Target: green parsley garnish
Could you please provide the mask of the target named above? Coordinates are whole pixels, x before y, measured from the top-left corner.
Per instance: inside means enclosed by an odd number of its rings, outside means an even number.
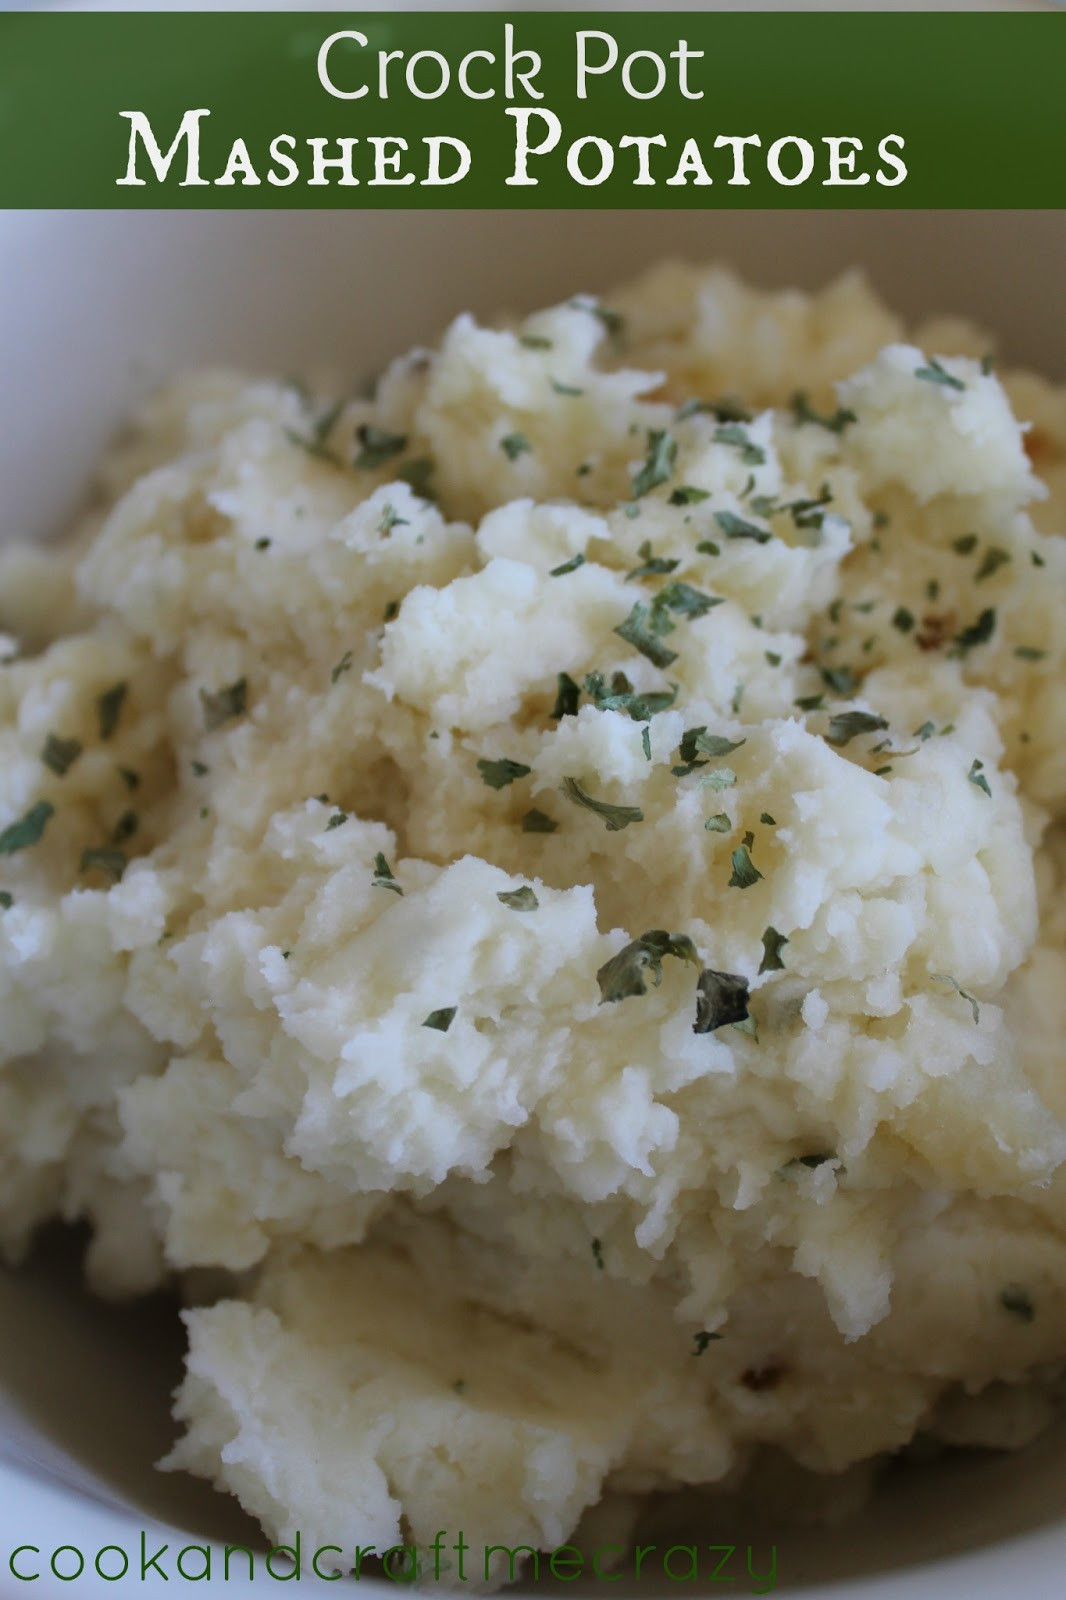
[[[141,781],[140,775],[132,769],[125,767],[119,767],[117,770],[128,790],[132,792],[136,790],[140,787]]]
[[[644,995],[646,991],[645,973],[650,972],[656,988],[662,983],[662,961],[667,955],[698,965],[698,957],[691,939],[684,935],[674,935],[662,930],[650,930],[628,944],[598,970],[596,975],[601,994],[601,1003],[617,1002],[629,997]]]
[[[733,741],[721,735],[708,734],[704,725],[684,731],[678,749],[682,762],[671,769],[673,776],[683,777],[707,764],[707,758],[716,758],[729,754],[743,745],[747,740]]]
[[[930,358],[927,364],[916,369],[914,375],[918,379],[958,391],[964,391],[966,386],[964,382],[947,371],[938,359]]]
[[[703,540],[698,543],[696,547],[697,551],[715,557],[719,556],[721,552],[719,545],[712,541],[708,540]]]
[[[730,511],[719,511],[714,513],[714,520],[726,537],[732,539],[747,538],[761,544],[769,542],[773,534],[768,530],[760,527]]]
[[[731,853],[732,873],[728,882],[728,886],[744,889],[752,886],[764,876],[752,863],[749,852],[749,846],[743,843]]]
[[[231,720],[243,715],[247,707],[247,681],[244,677],[214,693],[200,688],[199,695],[203,711],[206,732],[212,732]]]
[[[591,1242],[591,1248],[593,1257],[598,1270],[604,1270],[604,1262],[601,1242],[599,1238],[594,1238]]]
[[[966,654],[970,649],[988,642],[994,632],[996,624],[996,611],[992,608],[987,608],[981,612],[976,622],[972,624],[954,638],[954,653],[961,656]]]
[[[1045,659],[1048,652],[1042,649],[1029,646],[1019,646],[1014,649],[1014,656],[1019,659],[1027,661],[1033,662]]]
[[[524,885],[517,889],[511,891],[497,892],[497,899],[506,906],[514,910],[522,912],[531,911],[538,909],[539,903],[534,890],[529,885]]]
[[[100,738],[103,742],[109,740],[117,729],[123,705],[128,693],[128,685],[124,682],[115,685],[97,697],[96,703]]]
[[[915,619],[913,613],[905,607],[899,606],[892,617],[892,625],[902,633],[908,633],[914,629]]]
[[[824,694],[819,693],[813,695],[797,698],[793,703],[797,708],[807,712],[822,710],[824,703]]]
[[[656,487],[668,481],[672,475],[678,451],[677,443],[669,432],[664,430],[653,430],[648,433],[648,446],[645,461],[632,480],[632,494],[635,499],[639,499]]]
[[[559,825],[555,820],[536,808],[532,808],[523,817],[521,821],[521,828],[524,833],[530,833],[549,834],[557,831]]]
[[[827,686],[837,694],[843,696],[853,695],[859,687],[860,681],[849,666],[827,668],[820,668],[821,675]]]
[[[914,731],[913,737],[920,739],[924,742],[935,733],[935,724],[931,721],[927,721]]]
[[[883,717],[861,711],[851,711],[833,715],[830,720],[829,729],[826,735],[827,742],[838,747],[846,746],[856,736],[888,728],[888,722]]]
[[[991,798],[991,790],[983,770],[983,762],[975,758],[968,773],[968,780]]]
[[[749,423],[754,420],[752,413],[735,400],[728,398],[715,402],[693,398],[684,402],[677,410],[676,418],[679,422],[700,414],[708,413],[721,423]]]
[[[673,627],[663,613],[671,612],[695,619],[704,615],[713,608],[725,603],[723,597],[707,595],[695,587],[681,580],[674,580],[659,591],[652,603],[652,630],[660,633],[672,631]]]
[[[581,397],[585,392],[582,388],[570,385],[559,381],[554,378],[550,380],[551,389],[558,395],[566,397]]]
[[[974,582],[980,582],[994,575],[999,568],[1011,561],[1011,554],[1003,548],[996,546],[990,546],[985,553],[981,562],[974,576]]]
[[[760,813],[760,821],[763,825],[770,826],[776,826],[776,820],[772,815],[767,812]]]
[[[310,436],[296,432],[288,428],[283,429],[285,437],[289,443],[302,449],[315,458],[327,462],[335,467],[342,467],[343,463],[335,453],[325,444],[325,438],[332,426],[332,421],[339,407],[326,414],[331,418],[329,428],[322,432],[320,425],[315,425]]]
[[[703,726],[685,731],[679,745],[679,752],[685,761],[693,760],[698,753],[711,757],[719,757],[730,753],[747,743],[744,738],[734,741],[724,736],[708,734]]]
[[[518,340],[523,347],[529,349],[544,350],[553,348],[553,342],[544,336],[527,334],[521,334]]]
[[[351,650],[347,650],[331,671],[331,684],[336,684],[342,675],[349,671],[351,667],[353,658],[353,654]]]
[[[757,465],[765,463],[766,459],[765,451],[751,440],[744,427],[734,422],[718,425],[713,436],[715,442],[731,446],[739,451],[742,462],[747,465]]]
[[[8,910],[14,905],[14,899],[10,892],[5,890],[0,890],[0,910]]]
[[[724,813],[718,813],[707,818],[704,825],[705,831],[726,833],[730,831],[732,827],[731,819]]]
[[[592,297],[579,295],[572,298],[568,303],[570,308],[584,312],[597,318],[610,336],[618,338],[624,329],[624,319],[621,314],[602,305]]]
[[[749,1018],[748,1004],[749,992],[747,980],[737,975],[705,968],[700,974],[697,984],[697,1008],[693,1031],[699,1034],[711,1033],[724,1026],[746,1022]]]
[[[999,1301],[1003,1309],[1027,1323],[1031,1323],[1035,1317],[1035,1310],[1030,1295],[1024,1287],[1014,1282],[1005,1286],[1000,1292]]]
[[[330,816],[326,824],[326,831],[332,831],[346,823],[350,818],[348,813],[338,810]]]
[[[375,869],[371,887],[381,887],[389,889],[402,896],[404,891],[396,879],[383,853],[378,852],[375,857]]]
[[[624,672],[614,672],[609,687],[601,674],[596,672],[586,675],[584,689],[593,699],[598,709],[626,711],[633,721],[649,721],[652,716],[671,707],[676,699],[679,688],[675,683],[668,691],[636,692]]]
[[[677,660],[677,654],[661,643],[658,634],[667,630],[661,625],[669,620],[661,611],[657,613],[645,603],[637,601],[624,622],[617,626],[613,631],[632,645],[657,666],[664,669]]]
[[[549,575],[554,577],[568,574],[576,570],[585,563],[586,558],[584,554],[579,552],[567,561],[550,570]]]
[[[824,482],[817,498],[798,499],[781,508],[789,512],[797,529],[822,529],[825,518],[825,507],[832,502],[833,496],[828,484]]]
[[[586,307],[603,325],[609,334],[613,337],[618,337],[622,334],[624,327],[624,318],[620,313],[597,302]]]
[[[400,602],[395,599],[387,603],[383,613],[383,622],[387,624],[394,620],[398,616],[400,608]]]
[[[934,981],[945,983],[957,992],[960,997],[970,1005],[975,1025],[979,1024],[980,1015],[978,1002],[973,995],[962,989],[957,979],[949,974],[932,973],[931,976]]]
[[[399,434],[393,434],[371,424],[363,424],[356,429],[356,437],[361,448],[353,464],[361,470],[376,470],[405,450],[407,445],[407,436]]]
[[[516,432],[503,437],[500,441],[500,445],[509,460],[513,462],[523,454],[532,452],[532,446],[528,438],[520,432]]]
[[[529,774],[532,769],[527,765],[505,758],[493,760],[481,758],[476,763],[486,785],[497,790],[505,788],[520,778]]]
[[[826,415],[820,414],[810,406],[807,394],[799,390],[792,398],[791,408],[796,425],[812,424],[821,426],[836,434],[842,433],[845,427],[857,420],[855,413],[843,407],[837,409],[834,413]]]
[[[703,1330],[693,1335],[695,1349],[692,1353],[696,1356],[702,1355],[709,1345],[722,1339],[722,1335],[717,1332]]]
[[[37,801],[22,818],[6,827],[0,834],[0,856],[14,854],[39,842],[49,821],[54,814],[54,808],[49,801]]]
[[[457,1007],[442,1008],[432,1011],[424,1020],[422,1026],[443,1032],[447,1032],[457,1012]]]
[[[377,531],[382,538],[389,537],[394,527],[410,525],[408,519],[400,517],[391,504],[387,503],[384,508],[382,516],[377,526]]]
[[[952,549],[957,553],[964,556],[971,554],[977,546],[978,538],[976,534],[971,533],[954,538],[951,542]]]
[[[736,775],[732,768],[722,767],[701,776],[698,783],[701,788],[709,788],[713,791],[719,791],[736,786]]]
[[[758,970],[760,975],[766,972],[784,970],[784,963],[781,959],[780,953],[783,946],[789,942],[788,938],[777,931],[772,926],[768,926],[762,935],[763,957]]]
[[[669,504],[676,506],[699,504],[710,497],[710,492],[691,485],[681,485],[674,489],[669,496]]]
[[[557,676],[557,695],[550,717],[557,721],[566,716],[572,716],[577,714],[581,692],[580,687],[566,672],[559,672]]]
[[[595,799],[584,790],[576,779],[566,775],[563,780],[562,791],[571,801],[592,811],[605,820],[607,831],[621,831],[631,823],[642,821],[644,817],[643,811],[637,807],[615,805]]]
[[[40,755],[41,762],[59,777],[64,776],[82,752],[83,746],[76,738],[66,739],[49,732]]]
[[[667,575],[673,572],[681,564],[679,559],[657,557],[653,555],[650,541],[644,541],[637,550],[643,564],[626,573],[626,582],[647,576]]]

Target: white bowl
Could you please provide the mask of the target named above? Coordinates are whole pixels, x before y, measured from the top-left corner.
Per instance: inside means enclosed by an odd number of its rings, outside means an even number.
[[[0,479],[4,487],[0,537],[45,538],[61,529],[80,498],[100,449],[136,398],[170,370],[198,362],[232,362],[281,373],[323,360],[362,375],[414,341],[430,338],[455,312],[527,308],[580,289],[601,289],[664,253],[731,262],[756,282],[816,285],[848,265],[863,264],[892,303],[911,315],[947,310],[972,316],[1002,336],[1003,355],[1066,379],[1066,327],[1060,289],[1066,252],[1066,213],[714,213],[291,214],[8,214],[0,218]],[[7,1570],[15,1545],[73,1545],[90,1555],[106,1544],[138,1552],[141,1530],[180,1530],[169,1551],[197,1536],[243,1542],[251,1529],[236,1505],[188,1478],[154,1474],[151,1464],[171,1440],[166,1394],[179,1375],[180,1338],[173,1310],[122,1311],[93,1304],[79,1292],[70,1248],[17,1274],[0,1274],[0,1597],[29,1593]],[[898,1474],[865,1514],[831,1533],[756,1528],[756,1553],[776,1541],[781,1591],[803,1583],[808,1600],[847,1595],[870,1600],[1057,1595],[1066,1554],[1066,1454],[1061,1430],[1014,1457],[972,1456]],[[132,1577],[117,1585],[85,1574],[70,1593],[90,1597],[169,1589],[161,1580],[141,1582],[135,1558]],[[716,1525],[717,1540],[743,1544],[750,1529]],[[64,1593],[47,1573],[37,1594]],[[363,1581],[361,1589],[379,1597],[392,1587]],[[200,1592],[231,1593],[217,1579]],[[321,1592],[313,1578],[290,1588]],[[254,1592],[277,1590],[263,1577]]]

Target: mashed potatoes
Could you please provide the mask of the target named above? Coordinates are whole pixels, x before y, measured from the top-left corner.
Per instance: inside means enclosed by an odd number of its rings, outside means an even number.
[[[1031,376],[998,377],[981,334],[953,322],[905,332],[856,277],[814,296],[754,293],[723,273],[664,266],[602,304],[584,297],[502,329],[459,317],[438,348],[399,359],[369,398],[343,400],[223,372],[182,377],[149,405],[107,468],[108,507],[66,552],[8,552],[0,573],[0,979],[0,1238],[13,1261],[49,1216],[90,1219],[89,1275],[101,1293],[136,1295],[176,1272],[223,1288],[186,1315],[190,1348],[169,1461],[231,1489],[274,1537],[384,1547],[460,1527],[471,1541],[558,1545],[601,1497],[740,1478],[762,1445],[824,1475],[905,1445],[914,1435],[1017,1444],[1040,1425],[1066,1351],[1066,857],[1059,825],[1066,799],[1066,397]]]

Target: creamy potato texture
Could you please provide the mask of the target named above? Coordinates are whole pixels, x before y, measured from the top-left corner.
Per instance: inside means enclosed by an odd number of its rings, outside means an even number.
[[[602,302],[584,297],[504,327],[459,317],[435,349],[397,360],[365,400],[213,371],[180,378],[146,407],[105,468],[106,505],[63,551],[6,553],[0,574],[0,1236],[12,1261],[51,1216],[90,1219],[89,1278],[103,1294],[137,1295],[176,1273],[222,1289],[186,1314],[190,1350],[169,1460],[236,1493],[273,1537],[384,1547],[460,1527],[471,1541],[558,1545],[601,1498],[740,1478],[765,1446],[832,1475],[924,1435],[1017,1445],[1042,1425],[1066,1350],[1066,946],[1061,819],[1066,806],[1066,396],[1037,378],[996,372],[983,335],[952,320],[909,331],[854,277],[813,296],[751,291],[723,272],[665,266]]]

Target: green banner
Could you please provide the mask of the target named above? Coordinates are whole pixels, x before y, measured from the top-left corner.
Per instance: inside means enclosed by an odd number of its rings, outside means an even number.
[[[1035,13],[302,12],[0,13],[0,206],[79,208],[1062,208],[1066,201],[1066,14]]]

